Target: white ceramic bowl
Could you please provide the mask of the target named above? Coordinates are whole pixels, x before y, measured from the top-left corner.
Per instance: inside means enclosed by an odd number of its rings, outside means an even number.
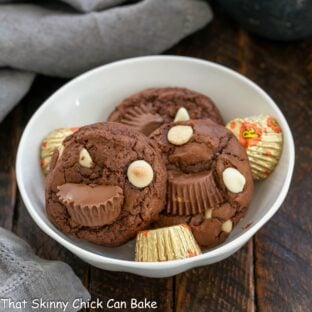
[[[220,65],[198,59],[170,56],[152,56],[124,60],[103,66],[88,72],[69,82],[54,94],[38,109],[26,127],[19,145],[16,167],[18,185],[23,199],[30,214],[39,227],[50,236],[86,262],[103,269],[115,271],[124,271],[151,277],[164,277],[174,275],[194,267],[210,264],[228,257],[240,248],[271,218],[281,205],[288,191],[294,166],[294,145],[292,135],[286,120],[274,101],[254,83],[237,73]],[[175,86],[186,87],[210,96],[217,104],[225,120],[263,113],[274,115],[278,120],[284,132],[284,145],[281,160],[272,175],[265,181],[256,183],[254,196],[246,217],[242,220],[223,244],[196,257],[181,260],[157,263],[142,263],[132,261],[134,254],[134,240],[118,248],[106,248],[69,236],[56,229],[46,216],[44,201],[44,179],[39,168],[39,145],[43,137],[53,129],[61,127],[79,126],[105,120],[114,107],[125,97],[149,87]]]

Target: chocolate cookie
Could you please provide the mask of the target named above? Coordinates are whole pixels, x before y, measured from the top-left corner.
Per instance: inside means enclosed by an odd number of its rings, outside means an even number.
[[[108,119],[110,121],[122,123],[135,128],[147,136],[163,124],[174,121],[180,121],[192,119],[202,119],[209,118],[220,124],[224,124],[223,120],[217,108],[214,103],[209,97],[189,89],[169,87],[170,88],[154,88],[148,89],[133,95],[123,100],[110,115]]]
[[[144,229],[153,221],[157,219],[164,204],[166,180],[166,170],[158,151],[151,146],[149,139],[142,134],[121,124],[115,123],[100,123],[80,128],[77,132],[64,140],[63,147],[54,152],[50,166],[51,170],[46,181],[46,207],[47,213],[52,222],[62,231],[104,246],[119,246],[135,236],[137,232]]]
[[[245,214],[253,192],[253,181],[248,159],[245,151],[236,138],[230,131],[210,120],[194,120],[176,123],[169,123],[156,130],[150,137],[154,145],[160,150],[167,169],[168,177],[167,201],[165,209],[160,218],[157,226],[167,226],[184,223],[189,224],[198,243],[203,246],[212,247],[217,245],[224,241],[231,231],[233,227]]]

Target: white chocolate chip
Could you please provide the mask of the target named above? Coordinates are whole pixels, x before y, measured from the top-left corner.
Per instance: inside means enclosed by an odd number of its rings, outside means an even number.
[[[152,182],[153,178],[154,175],[153,170],[150,164],[143,160],[136,160],[130,164],[127,171],[127,175],[130,182],[134,186],[139,188],[143,188],[147,186]]]
[[[168,131],[167,138],[169,142],[175,145],[182,145],[187,143],[191,138],[193,134],[193,129],[191,126],[181,125],[176,125],[178,126],[174,126]]]
[[[235,193],[239,193],[243,191],[246,181],[245,177],[240,173],[237,169],[229,167],[230,168],[226,168],[223,172],[223,181],[226,187],[230,192]]]
[[[58,148],[58,158],[60,158],[61,157],[64,150],[64,146],[62,143]]]
[[[230,220],[225,221],[222,225],[222,231],[227,232],[225,233],[230,233],[232,230],[233,226],[233,222]]]
[[[93,162],[91,157],[88,151],[84,148],[80,151],[79,160],[79,164],[83,167],[87,168],[91,168],[93,166]]]
[[[175,117],[174,122],[182,121],[186,121],[190,120],[190,117],[187,110],[183,107],[181,107],[177,112]]]
[[[214,209],[209,209],[205,211],[205,218],[207,219],[211,219],[212,217],[212,210]]]

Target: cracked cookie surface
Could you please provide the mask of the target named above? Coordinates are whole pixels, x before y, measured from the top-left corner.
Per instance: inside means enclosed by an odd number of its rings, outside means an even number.
[[[64,148],[61,154],[58,150],[54,152],[51,163],[51,170],[46,181],[46,207],[47,213],[52,222],[63,232],[72,234],[76,237],[109,247],[121,245],[135,236],[137,232],[146,228],[153,221],[157,219],[164,204],[166,180],[166,171],[159,152],[151,146],[149,139],[142,134],[118,123],[100,123],[83,127],[64,141]],[[113,223],[100,226],[88,226],[77,223],[78,218],[72,218],[66,206],[59,199],[58,193],[61,186],[66,184],[69,188],[73,184],[92,186],[97,185],[109,185],[118,187],[123,193],[122,204],[119,215]],[[143,160],[150,164],[154,173],[152,182],[144,188],[138,188],[131,184],[127,176],[128,165],[137,160]],[[86,150],[92,161],[89,166],[81,166],[81,150]],[[73,204],[71,210],[77,206]],[[86,222],[92,224],[97,222]]]
[[[203,94],[184,88],[168,87],[166,88],[153,88],[147,89],[128,97],[121,102],[110,115],[108,119],[110,121],[123,123],[127,125],[135,128],[146,135],[150,134],[164,123],[172,122],[175,118],[177,112],[182,106],[186,109],[191,119],[200,119],[209,118],[220,124],[224,124],[223,120],[218,109],[210,98]]]
[[[150,137],[154,145],[160,150],[168,172],[168,184],[166,206],[156,226],[169,226],[184,223],[188,223],[191,227],[194,235],[200,245],[209,247],[213,247],[223,242],[227,237],[234,227],[245,214],[253,194],[253,181],[248,159],[244,149],[233,134],[225,128],[208,119],[206,120],[192,120],[183,122],[166,124],[152,133]],[[234,193],[229,190],[223,180],[223,171],[228,168],[233,168],[241,173],[245,180],[244,186],[241,192]],[[193,128],[193,136],[184,144],[179,146],[168,142],[168,133],[171,128],[179,125],[188,126]]]

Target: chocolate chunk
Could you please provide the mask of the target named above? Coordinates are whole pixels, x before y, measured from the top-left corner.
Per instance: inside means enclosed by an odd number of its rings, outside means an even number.
[[[205,168],[209,168],[212,158],[214,154],[211,148],[207,144],[194,142],[178,147],[174,150],[172,154],[168,156],[169,162],[173,163],[177,166],[182,169],[186,169],[191,166],[192,167],[196,167],[197,171],[205,170]]]
[[[219,244],[220,242],[218,235],[219,236],[222,230],[222,225],[220,221],[216,219],[208,219],[210,220],[205,219],[201,224],[197,225],[192,225],[191,223],[191,228],[194,235],[197,241],[200,245],[209,247],[213,247]]]

